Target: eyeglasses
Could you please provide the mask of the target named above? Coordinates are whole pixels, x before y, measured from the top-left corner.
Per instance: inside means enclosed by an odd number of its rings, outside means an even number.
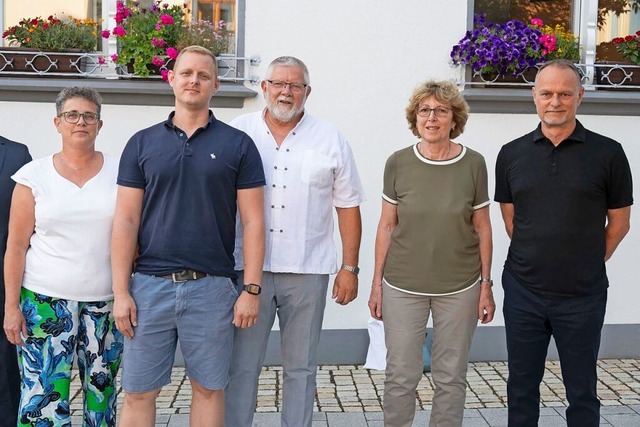
[[[279,90],[283,90],[288,86],[292,92],[299,93],[300,93],[308,86],[307,84],[299,83],[295,83],[279,81],[270,80],[266,80],[268,83],[272,85],[275,89]]]
[[[99,115],[95,113],[90,112],[80,113],[77,111],[70,111],[64,112],[59,114],[58,117],[63,117],[66,122],[70,124],[77,124],[82,116],[84,122],[88,125],[92,125],[97,123],[99,119]]]
[[[432,111],[435,115],[437,117],[447,117],[448,113],[452,110],[449,108],[440,106],[438,107],[433,108],[423,107],[419,107],[417,110],[417,115],[423,117],[429,117]]]

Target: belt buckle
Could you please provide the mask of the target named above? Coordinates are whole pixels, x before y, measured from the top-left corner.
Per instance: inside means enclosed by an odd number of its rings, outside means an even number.
[[[185,277],[187,272],[186,270],[182,270],[182,271],[172,273],[171,275],[173,283],[180,284],[184,283],[189,279]]]

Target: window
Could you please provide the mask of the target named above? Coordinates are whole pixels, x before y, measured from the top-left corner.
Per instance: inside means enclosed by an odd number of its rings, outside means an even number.
[[[0,22],[3,31],[16,24],[24,18],[47,17],[51,15],[59,17],[65,16],[83,19],[88,18],[98,21],[107,21],[111,12],[115,9],[116,0],[59,0],[53,1],[31,0],[0,0]],[[214,22],[224,21],[228,32],[233,40],[228,53],[234,53],[237,44],[236,35],[237,24],[236,0],[162,0],[162,4],[175,5],[181,5],[185,3],[191,3],[185,18]],[[139,0],[138,3],[143,7],[150,7],[155,0]],[[102,44],[102,40],[99,40],[98,50],[108,51],[107,43]],[[1,45],[7,47],[9,44],[4,38]]]
[[[528,24],[532,18],[539,18],[547,25],[553,27],[558,24],[577,36],[581,45],[580,62],[585,72],[587,84],[619,86],[618,84],[633,85],[640,90],[640,68],[618,52],[612,40],[617,37],[623,37],[636,34],[640,29],[640,0],[474,0],[474,11],[478,14],[484,14],[489,22],[501,23],[516,19]],[[608,64],[615,63],[617,68],[612,71],[596,64]],[[619,72],[620,76],[614,78],[614,74]]]
[[[116,67],[110,57],[118,53],[118,41],[112,36],[107,40],[99,39],[96,52],[83,53],[27,51],[23,49],[10,49],[7,40],[0,40],[0,101],[25,101],[46,102],[62,88],[68,86],[70,78],[84,78],[83,83],[92,86],[101,91],[106,102],[139,105],[174,105],[170,87],[161,81],[159,76],[154,76],[153,80],[139,79],[129,82],[133,76]],[[243,45],[244,22],[240,21],[244,15],[246,0],[162,0],[159,5],[188,5],[187,20],[200,19],[214,22],[224,20],[232,42],[228,50],[229,55],[220,57],[218,65],[222,86],[212,105],[235,108],[241,107],[245,98],[255,97],[256,92],[244,86],[244,81],[255,82],[249,68],[259,63],[259,57],[245,58]],[[33,18],[40,17],[46,20],[50,15],[69,16],[80,19],[92,19],[105,29],[113,30],[117,0],[0,0],[0,24],[2,32],[17,24],[25,17]],[[150,7],[155,0],[137,0],[142,7]],[[129,96],[133,90],[138,96]],[[96,33],[101,32],[98,26]]]

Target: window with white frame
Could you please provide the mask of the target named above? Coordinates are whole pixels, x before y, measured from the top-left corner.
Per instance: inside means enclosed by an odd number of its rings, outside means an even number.
[[[640,0],[474,0],[474,13],[484,15],[487,22],[502,24],[511,20],[517,20],[529,25],[532,19],[536,18],[552,28],[559,25],[578,38],[580,46],[580,56],[579,63],[585,65],[590,83],[599,84],[595,78],[600,68],[591,64],[613,64],[630,69],[630,76],[635,74],[634,80],[640,73],[639,63],[620,52],[620,38],[640,40]],[[632,81],[629,77],[625,81]]]
[[[116,0],[59,0],[53,1],[31,0],[0,0],[0,22],[3,32],[26,17],[32,18],[53,16],[60,17],[64,16],[85,19],[92,19],[98,22],[108,22],[110,15],[115,8]],[[216,23],[224,20],[227,30],[234,39],[229,53],[233,53],[236,45],[235,38],[237,23],[236,0],[161,0],[162,4],[174,5],[190,4],[185,17],[189,20],[204,20]],[[134,2],[144,6],[150,7],[155,0],[141,0]],[[8,41],[3,39],[2,46],[9,46]],[[97,50],[102,50],[103,46],[99,44]],[[102,24],[103,29],[107,29],[107,24]]]
[[[640,0],[486,0],[474,0],[474,13],[484,14],[489,22],[503,23],[510,20],[515,19],[528,23],[533,18],[538,18],[551,27],[560,24],[579,36],[583,52],[583,61],[587,59],[585,55],[589,52],[595,51],[595,62],[608,61],[620,61],[624,62],[624,58],[617,53],[612,45],[612,40],[618,37],[634,36],[640,29]],[[588,34],[590,28],[596,28],[595,36]]]

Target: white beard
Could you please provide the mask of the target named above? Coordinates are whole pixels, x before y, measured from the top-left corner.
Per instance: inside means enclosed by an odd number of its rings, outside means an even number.
[[[289,107],[276,103],[267,105],[267,109],[273,118],[278,121],[284,123],[290,122],[300,115],[304,109],[304,99],[302,104],[299,108]]]

